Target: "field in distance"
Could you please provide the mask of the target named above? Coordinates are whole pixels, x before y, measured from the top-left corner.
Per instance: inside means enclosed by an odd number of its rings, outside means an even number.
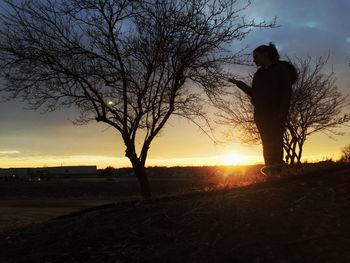
[[[138,181],[132,176],[109,176],[105,177],[99,176],[100,177],[54,179],[49,181],[43,179],[39,182],[35,181],[6,181],[0,180],[0,232],[17,229],[30,224],[42,222],[55,217],[93,206],[125,201],[140,200]],[[261,180],[259,173],[260,166],[228,166],[224,167],[200,167],[150,168],[150,181],[152,193],[156,197],[179,195],[197,191],[206,191],[218,188],[247,185]]]

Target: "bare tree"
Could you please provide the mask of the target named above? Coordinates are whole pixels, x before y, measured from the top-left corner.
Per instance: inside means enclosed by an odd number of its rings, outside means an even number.
[[[253,27],[265,28],[274,26],[274,20],[270,23],[247,21],[240,14],[248,6],[239,6],[236,0],[175,0],[151,1],[131,0],[64,0],[60,1],[40,0],[22,1],[18,5],[11,1],[7,1],[1,16],[0,43],[0,57],[1,75],[7,82],[5,88],[10,98],[21,98],[28,102],[34,109],[43,108],[51,111],[63,107],[75,106],[82,112],[78,122],[83,123],[93,120],[105,123],[115,128],[123,139],[126,149],[126,155],[130,160],[141,187],[142,196],[147,200],[152,196],[145,170],[146,159],[151,143],[172,115],[176,114],[197,122],[207,120],[206,112],[203,108],[204,93],[213,97],[223,91],[224,67],[227,63],[240,63],[244,58],[243,49],[232,53],[228,51],[229,43],[243,39]],[[135,145],[136,138],[142,142],[140,148]]]
[[[248,144],[261,144],[260,135],[254,120],[253,113],[254,109],[249,96],[245,93],[239,90],[235,90],[224,97],[217,98],[214,103],[219,110],[217,114],[217,124],[228,126],[230,130],[226,130],[224,134],[225,140],[230,140],[234,138],[238,138],[242,142]],[[251,79],[246,82],[247,83],[251,82]]]
[[[339,92],[335,83],[335,78],[334,73],[324,74],[323,70],[329,58],[320,56],[314,60],[310,57],[305,59],[301,58],[297,58],[292,62],[297,69],[298,73],[298,78],[296,82],[293,86],[291,104],[284,134],[284,147],[287,163],[293,164],[296,162],[301,163],[304,143],[312,134],[319,132],[324,133],[331,137],[334,135],[341,135],[337,128],[350,121],[350,116],[342,113],[346,97]],[[219,116],[220,118],[220,123],[232,126],[237,129],[242,141],[248,143],[260,143],[259,133],[254,123],[253,112],[253,107],[250,102],[250,98],[238,90],[232,94],[231,101],[222,99],[216,104],[220,110]]]
[[[310,57],[303,59],[297,57],[294,63],[298,70],[298,78],[293,88],[290,110],[284,138],[284,145],[287,161],[292,164],[296,161],[300,164],[304,145],[308,137],[314,133],[321,132],[331,137],[334,135],[343,135],[336,129],[350,121],[350,115],[342,114],[343,107],[345,106],[345,101],[346,97],[341,94],[337,89],[335,76],[333,72],[327,74],[323,73],[324,68],[329,58],[320,56],[314,60]]]
[[[340,161],[345,162],[350,162],[350,145],[345,146],[342,150],[342,155],[340,159]]]

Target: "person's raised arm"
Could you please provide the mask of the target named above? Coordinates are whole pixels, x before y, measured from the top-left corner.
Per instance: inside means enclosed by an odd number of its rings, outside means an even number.
[[[251,87],[247,85],[247,84],[242,81],[238,80],[234,78],[229,78],[228,81],[234,84],[245,93],[249,96],[251,97],[252,95]]]

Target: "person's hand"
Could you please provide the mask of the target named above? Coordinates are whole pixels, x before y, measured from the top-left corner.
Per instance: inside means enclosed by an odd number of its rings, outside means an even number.
[[[250,97],[252,97],[252,88],[250,87],[244,82],[233,77],[229,78],[227,78],[227,81],[233,84],[234,84],[246,94]]]
[[[236,79],[233,77],[229,78],[227,80],[232,83],[237,85],[240,81]]]

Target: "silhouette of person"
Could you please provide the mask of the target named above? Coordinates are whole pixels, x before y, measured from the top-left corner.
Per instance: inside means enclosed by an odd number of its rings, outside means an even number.
[[[292,89],[292,85],[295,81],[297,76],[296,70],[293,65],[286,61],[281,61],[279,54],[274,44],[270,43],[267,45],[262,45],[256,48],[253,52],[253,59],[258,69],[253,77],[252,88],[242,81],[230,77],[229,82],[234,84],[249,96],[254,107],[254,120],[258,129],[262,141],[265,166],[261,172],[265,174],[274,171],[280,171],[284,163],[283,158],[283,136],[285,128],[285,123],[289,108]]]

